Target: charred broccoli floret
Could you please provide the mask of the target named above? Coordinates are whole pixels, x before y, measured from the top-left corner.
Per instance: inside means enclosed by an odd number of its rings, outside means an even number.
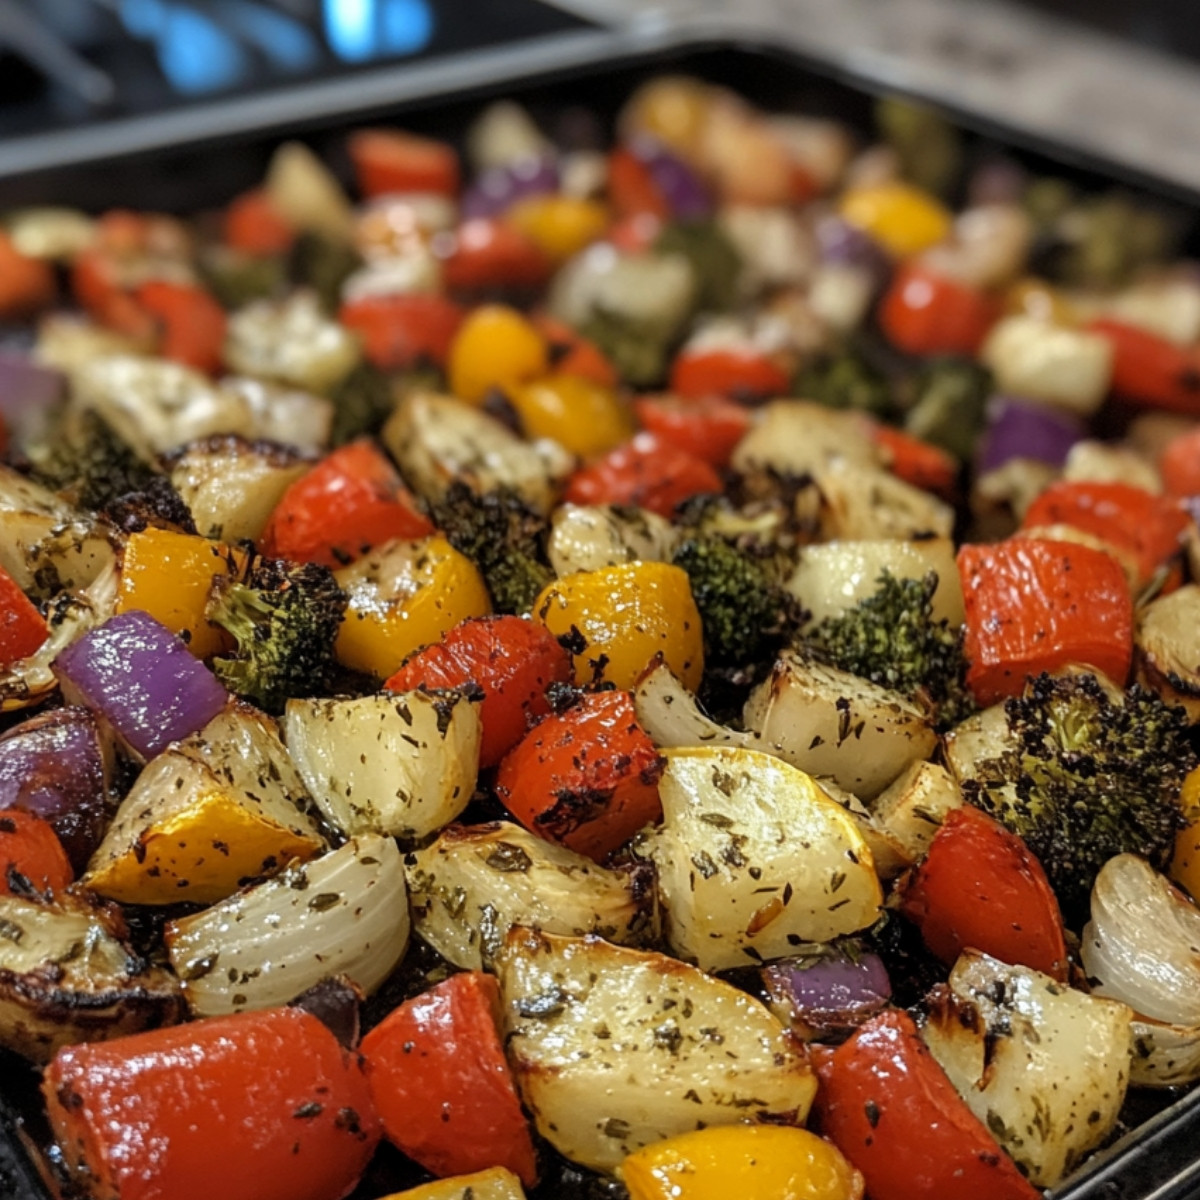
[[[537,596],[555,577],[545,559],[543,548],[549,524],[512,488],[501,487],[479,494],[462,482],[455,482],[432,507],[432,519],[454,547],[476,563],[483,576],[497,611],[512,614],[522,614],[530,611]]]
[[[706,662],[712,666],[752,664],[774,651],[798,623],[799,606],[778,582],[771,561],[746,544],[741,545],[714,532],[698,532],[685,537],[676,550],[674,564],[686,571],[702,622]]]
[[[288,699],[318,695],[325,691],[335,668],[334,643],[348,600],[327,567],[258,557],[240,581],[223,575],[216,578],[206,611],[208,619],[230,633],[238,644],[234,655],[213,660],[215,673],[230,690],[272,713],[281,713]]]
[[[290,276],[296,284],[314,289],[323,307],[329,313],[336,312],[340,301],[342,285],[350,275],[362,265],[362,259],[352,247],[322,234],[306,232],[300,235],[293,246],[288,263]]]
[[[386,376],[374,366],[364,362],[359,364],[335,387],[330,396],[334,406],[334,418],[330,441],[336,446],[341,446],[364,434],[378,431],[394,408],[394,400],[390,384]]]
[[[653,248],[659,253],[682,255],[690,264],[697,280],[695,303],[698,310],[714,312],[731,310],[738,301],[738,283],[742,268],[741,256],[733,243],[716,222],[710,221],[673,222],[667,225],[658,236]]]
[[[54,424],[43,445],[31,452],[36,477],[42,482],[60,492],[79,507],[99,512],[119,496],[143,491],[157,473],[143,461],[97,411],[87,410],[66,410]]]
[[[801,373],[796,382],[796,393],[830,408],[859,410],[879,415],[888,415],[893,407],[892,392],[887,380],[865,357],[847,347],[814,360]]]
[[[962,630],[933,615],[933,598],[939,581],[936,572],[929,572],[923,579],[899,578],[884,570],[875,592],[839,616],[823,619],[805,638],[809,649],[835,666],[907,695],[921,695],[934,705],[939,726],[951,725],[972,711],[972,702],[966,688]]]
[[[976,443],[985,426],[986,403],[993,390],[991,375],[985,368],[967,359],[941,358],[928,363],[909,383],[908,408],[904,422],[906,432],[937,445],[964,462],[974,455]]]
[[[1183,817],[1178,797],[1185,777],[1196,765],[1183,710],[1166,705],[1154,694],[1135,685],[1123,694],[1112,692],[1092,674],[1042,675],[1029,683],[1023,696],[1005,702],[1011,747],[996,757],[974,764],[978,777],[963,784],[965,797],[1021,836],[1042,864],[1057,893],[1067,922],[1077,927],[1086,918],[1092,885],[1103,863],[1123,852],[1138,853],[1160,869],[1167,865]]]

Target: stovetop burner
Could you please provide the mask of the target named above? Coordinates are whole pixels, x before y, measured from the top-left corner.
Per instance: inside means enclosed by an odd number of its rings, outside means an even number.
[[[384,65],[491,48],[587,26],[585,20],[538,0],[36,0],[0,0],[0,164],[4,155],[4,140],[111,123],[224,99],[341,78]]]

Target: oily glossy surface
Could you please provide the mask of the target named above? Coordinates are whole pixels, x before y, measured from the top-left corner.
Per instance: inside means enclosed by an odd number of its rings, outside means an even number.
[[[69,1161],[95,1177],[94,1195],[109,1200],[326,1200],[349,1189],[366,1166],[379,1135],[365,1082],[353,1059],[316,1018],[298,1009],[273,1009],[137,1035],[112,1045],[84,1044],[63,1049],[48,1069],[44,1089],[51,1120]]]

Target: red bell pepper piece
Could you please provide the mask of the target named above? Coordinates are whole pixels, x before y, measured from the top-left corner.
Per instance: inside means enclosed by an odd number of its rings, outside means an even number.
[[[1058,903],[1040,863],[1021,839],[983,812],[969,806],[950,812],[934,839],[926,857],[909,878],[903,889],[901,911],[918,925],[928,949],[945,962],[952,965],[964,948],[973,948],[1009,964],[1026,966],[1066,982],[1068,962],[1063,925]]]
[[[663,764],[650,738],[638,724],[630,695],[620,690],[587,694],[563,713],[549,717],[531,731],[501,762],[496,780],[496,793],[515,818],[532,832],[600,862],[644,826],[661,818],[658,784]]]
[[[55,294],[55,279],[50,263],[22,254],[8,235],[0,230],[0,318],[11,318],[27,316],[50,304]]]
[[[298,1008],[275,1008],[203,1020],[104,1042],[76,1044],[60,1050],[44,1073],[43,1092],[54,1134],[76,1176],[89,1178],[95,1195],[130,1200],[327,1200],[348,1194],[365,1168],[380,1137],[379,1123],[356,1055],[346,1052],[319,1019]]]
[[[1089,533],[1112,546],[1135,565],[1139,582],[1148,582],[1158,569],[1180,552],[1182,536],[1192,521],[1176,501],[1125,483],[1086,481],[1061,481],[1051,485],[1036,498],[1026,511],[1021,526],[1026,529],[1064,525]]]
[[[1133,403],[1193,415],[1200,415],[1200,347],[1179,345],[1150,332],[1105,316],[1090,322],[1088,329],[1106,337],[1113,351],[1112,392]]]
[[[461,307],[445,297],[435,294],[409,294],[367,296],[343,304],[339,313],[339,322],[361,335],[366,356],[373,365],[383,371],[401,371],[426,362],[442,368],[446,364],[451,344],[465,316]]]
[[[136,302],[159,323],[161,333],[159,349],[163,356],[206,373],[214,373],[221,368],[226,328],[226,317],[223,309],[205,289],[197,285],[161,280],[150,280],[136,290]]]
[[[789,394],[791,387],[791,375],[774,357],[750,347],[739,349],[689,349],[685,346],[673,363],[670,380],[670,390],[681,397],[694,398],[716,394],[748,402],[760,401]]]
[[[580,470],[570,480],[563,496],[567,502],[583,505],[615,504],[634,505],[670,518],[678,504],[694,495],[721,492],[723,488],[721,478],[710,464],[679,448],[653,433],[643,432],[594,463]]]
[[[548,357],[554,368],[556,374],[571,375],[588,379],[604,387],[615,389],[620,385],[619,375],[609,360],[597,346],[562,322],[548,315],[538,314],[532,318],[535,327],[548,342]]]
[[[1164,487],[1168,495],[1179,498],[1186,498],[1200,495],[1200,425],[1172,439],[1162,452],[1158,464]]]
[[[501,1007],[496,979],[479,971],[456,974],[394,1010],[363,1039],[361,1046],[370,1093],[388,1139],[427,1170],[441,1177],[470,1173],[494,1167],[506,1167],[530,1187],[537,1179],[537,1162],[528,1123],[523,1113],[498,1029]]]
[[[618,147],[611,152],[608,159],[608,198],[616,213],[621,219],[646,213],[664,221],[671,216],[670,206],[655,182],[651,171],[636,155],[626,148]]]
[[[820,1129],[863,1175],[870,1200],[1038,1200],[1041,1194],[1025,1179],[982,1124],[967,1107],[924,1044],[911,1017],[899,1010],[889,1010],[870,1020],[836,1050],[815,1056],[820,1085],[815,1106]]]
[[[750,412],[742,406],[721,396],[708,396],[689,400],[667,395],[640,398],[634,402],[635,414],[644,428],[663,441],[719,469],[728,465],[735,448],[749,430],[752,420]]]
[[[0,567],[0,668],[7,669],[17,662],[30,656],[42,646],[48,634],[46,623],[37,609],[9,574]]]
[[[336,569],[366,554],[371,548],[393,539],[417,539],[435,532],[432,523],[419,512],[390,462],[369,441],[359,440],[337,449],[287,490],[270,517],[259,544],[264,555],[300,562],[315,562]]]
[[[485,767],[493,766],[526,735],[531,724],[551,711],[544,692],[552,682],[568,683],[573,675],[570,656],[549,631],[542,626],[516,616],[498,615],[465,621],[448,632],[440,643],[428,646],[409,658],[384,686],[391,691],[409,691],[423,686],[428,689],[459,688],[471,682],[483,689],[484,697],[480,710],[482,729],[480,764]]]
[[[459,163],[453,148],[441,142],[390,129],[363,129],[352,134],[348,141],[348,150],[360,191],[368,199],[387,194],[413,192],[431,192],[453,197],[459,190]]]
[[[937,273],[918,261],[910,261],[900,266],[881,302],[878,318],[883,331],[893,345],[907,353],[915,355],[952,354],[974,356],[1000,314],[1000,308],[994,298],[982,291]]]
[[[992,545],[965,545],[957,554],[966,610],[965,652],[969,662],[967,681],[977,701],[983,706],[1020,693],[1028,676],[1055,671],[1071,663],[1094,666],[1122,687],[1128,675],[1132,656],[1133,606],[1124,572],[1112,555],[1076,543],[1028,538],[1015,538]]]
[[[62,844],[50,824],[35,814],[24,810],[10,809],[0,812],[0,894],[13,894],[15,882],[24,881],[39,891],[60,891],[74,880],[74,874]]]
[[[296,229],[277,208],[265,189],[253,189],[235,198],[227,208],[224,217],[223,234],[225,242],[234,249],[250,255],[264,257],[284,254],[289,251],[297,235]]]
[[[954,496],[960,466],[952,456],[940,448],[889,425],[876,424],[871,432],[874,442],[884,450],[889,468],[894,475],[913,486],[947,497]]]
[[[517,291],[531,291],[542,286],[553,272],[553,265],[543,250],[524,233],[499,218],[474,218],[460,225],[442,261],[443,279],[447,288],[453,293],[470,295]]]

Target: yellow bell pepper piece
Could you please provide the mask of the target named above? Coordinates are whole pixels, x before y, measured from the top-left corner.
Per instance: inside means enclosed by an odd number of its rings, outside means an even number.
[[[505,211],[505,221],[523,232],[556,262],[564,261],[604,235],[610,223],[610,215],[606,206],[596,201],[572,196],[549,194],[529,197],[514,204]]]
[[[481,1172],[442,1179],[384,1198],[384,1200],[525,1200],[525,1194],[517,1176],[503,1168],[493,1168]]]
[[[182,636],[193,654],[203,659],[229,648],[230,642],[224,632],[205,619],[205,609],[212,582],[217,575],[236,575],[244,564],[244,555],[225,546],[195,535],[149,527],[129,536],[122,561],[116,611],[141,610],[151,615],[173,632]]]
[[[601,455],[624,443],[633,435],[634,427],[630,413],[614,391],[592,380],[572,375],[552,375],[508,390],[507,395],[520,419],[526,437],[553,439],[573,454],[585,458]]]
[[[1187,825],[1177,833],[1172,860],[1168,872],[1171,879],[1187,890],[1194,899],[1200,900],[1200,767],[1196,767],[1185,779],[1180,793],[1180,804],[1183,810]]]
[[[713,90],[700,80],[685,76],[661,76],[638,88],[622,115],[621,123],[624,133],[641,132],[651,135],[689,160],[695,162],[702,158],[707,123],[714,98]]]
[[[293,859],[306,860],[323,849],[323,840],[311,820],[298,806],[306,791],[280,740],[274,722],[246,704],[230,704],[200,732],[173,745],[148,763],[115,814],[83,880],[92,891],[123,902],[143,904],[212,903],[231,895],[248,879],[271,873]]]
[[[350,600],[335,646],[337,658],[348,667],[383,678],[393,673],[411,652],[440,640],[446,631],[468,618],[486,615],[491,611],[491,600],[478,568],[439,534],[424,539],[389,543],[334,574]]]
[[[573,656],[575,681],[583,685],[599,678],[622,688],[631,690],[644,670],[658,654],[690,690],[699,686],[703,668],[702,625],[686,573],[678,567],[658,562],[638,562],[569,575],[546,587],[535,602],[532,615],[558,638],[576,631],[586,640],[586,648]]]
[[[767,1125],[734,1125],[714,1127],[677,1136],[645,1147],[624,1159],[622,1177],[632,1200],[858,1200],[862,1195],[862,1179],[836,1148],[804,1129]]]
[[[460,399],[477,404],[481,403],[491,389],[508,387],[545,374],[548,369],[548,348],[546,340],[526,317],[516,310],[502,305],[487,305],[474,310],[464,321],[450,347],[447,369],[451,389]]]
[[[291,860],[309,860],[321,847],[320,840],[278,825],[264,814],[242,804],[234,794],[214,789],[162,823],[152,827],[129,852],[109,860],[86,876],[87,887],[101,895],[124,903],[159,905],[184,901],[213,904],[233,894],[244,881],[266,873]]]
[[[850,189],[842,197],[839,209],[844,220],[869,234],[893,255],[903,258],[917,254],[946,239],[952,231],[952,217],[948,210],[931,194],[904,182],[894,181]]]

